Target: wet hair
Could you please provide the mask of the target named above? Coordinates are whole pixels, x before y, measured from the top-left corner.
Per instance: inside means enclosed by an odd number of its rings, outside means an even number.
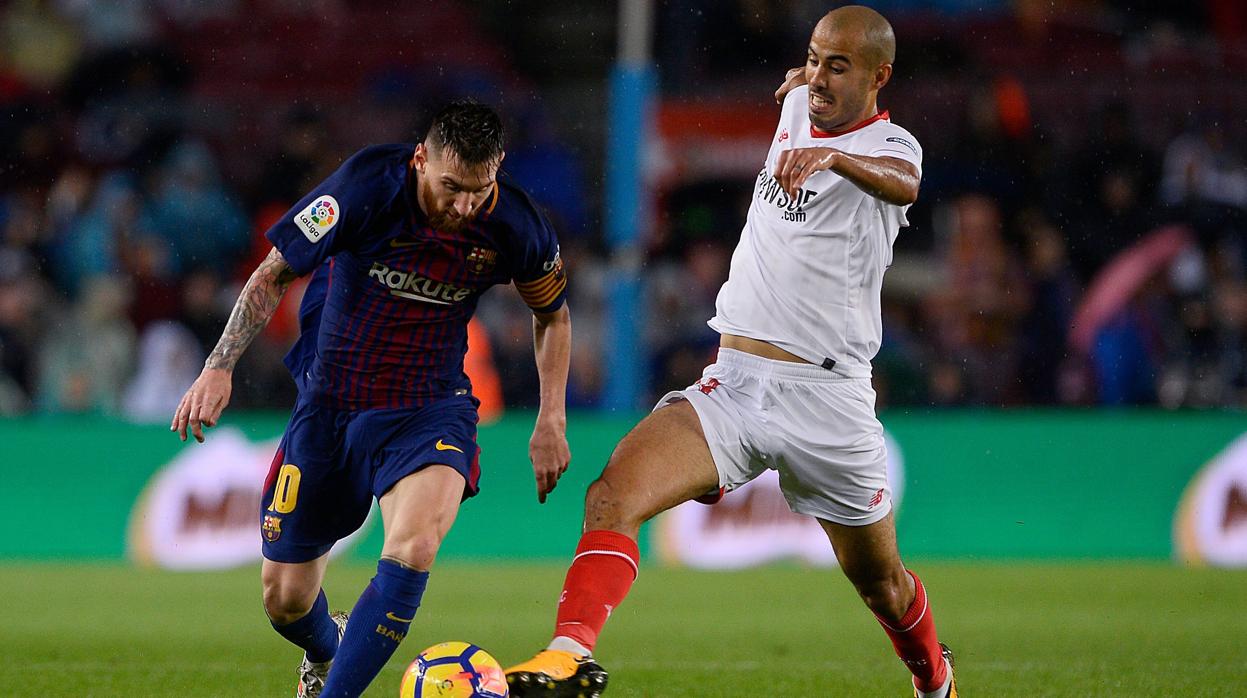
[[[502,156],[504,149],[504,129],[500,118],[496,112],[488,106],[469,100],[451,102],[439,112],[433,119],[425,139],[426,146],[431,150],[450,153],[464,165],[472,166],[496,163]]]

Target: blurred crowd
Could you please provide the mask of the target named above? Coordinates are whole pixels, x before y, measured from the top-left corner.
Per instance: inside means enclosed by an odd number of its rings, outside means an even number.
[[[176,0],[16,0],[0,10],[0,413],[104,413],[146,422],[166,419],[214,346],[243,281],[268,250],[262,232],[347,155],[369,142],[415,139],[428,107],[465,94],[500,105],[511,133],[504,171],[531,191],[559,228],[568,265],[575,330],[570,405],[600,406],[611,353],[605,336],[610,256],[601,241],[597,150],[558,130],[548,101],[507,57],[516,46],[455,2],[393,15],[385,3],[340,0],[187,2]],[[1168,407],[1244,405],[1247,391],[1247,99],[1233,78],[1247,68],[1247,12],[1214,0],[1193,10],[1160,4],[1148,14],[1118,11],[1111,2],[1034,18],[1031,3],[992,5],[981,27],[953,43],[947,29],[979,10],[953,2],[919,8],[888,2],[902,40],[898,64],[918,67],[886,88],[880,102],[926,146],[924,183],[885,283],[884,344],[875,365],[882,406],[1156,404]],[[752,173],[691,180],[658,189],[642,267],[646,399],[692,381],[713,354],[716,338],[706,325],[748,206]],[[701,100],[744,74],[759,110],[785,68],[800,62],[806,34],[822,3],[660,2],[657,56],[667,99]],[[479,311],[507,405],[532,406],[537,396],[529,316],[513,293],[494,291]],[[296,333],[297,286],[236,369],[235,406],[287,408],[295,390],[280,360]],[[1132,89],[1110,90],[1122,70],[1146,77],[1175,58],[1192,81],[1161,90],[1140,78]],[[1034,50],[992,43],[1022,27]],[[1096,57],[1071,76],[1070,46]],[[350,22],[354,39],[319,30]],[[601,119],[599,99],[578,118]],[[1164,102],[1207,91],[1204,101]],[[588,3],[608,15],[613,3]]]

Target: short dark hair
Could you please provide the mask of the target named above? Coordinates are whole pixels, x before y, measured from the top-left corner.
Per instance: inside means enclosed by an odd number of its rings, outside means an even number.
[[[425,140],[427,147],[441,151],[446,148],[465,165],[480,165],[494,163],[500,159],[504,150],[504,129],[499,115],[489,107],[471,100],[451,102],[434,117]]]

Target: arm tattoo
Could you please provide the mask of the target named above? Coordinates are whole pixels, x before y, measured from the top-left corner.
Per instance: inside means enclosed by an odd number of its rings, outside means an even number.
[[[221,338],[205,364],[205,368],[232,370],[243,352],[253,339],[268,322],[275,311],[286,289],[297,276],[275,247],[247,281],[233,309]]]

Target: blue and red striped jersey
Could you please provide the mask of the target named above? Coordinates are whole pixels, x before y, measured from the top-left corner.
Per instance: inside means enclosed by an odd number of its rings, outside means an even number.
[[[418,407],[471,387],[462,367],[467,347],[467,325],[482,294],[492,286],[513,282],[533,312],[552,312],[564,305],[566,282],[555,232],[526,194],[501,176],[476,219],[459,232],[449,233],[430,227],[416,200],[415,173],[410,166],[415,144],[370,146],[355,154],[265,233],[298,275],[314,274],[300,308],[301,337],[285,359],[302,393],[320,404],[347,410]]]

